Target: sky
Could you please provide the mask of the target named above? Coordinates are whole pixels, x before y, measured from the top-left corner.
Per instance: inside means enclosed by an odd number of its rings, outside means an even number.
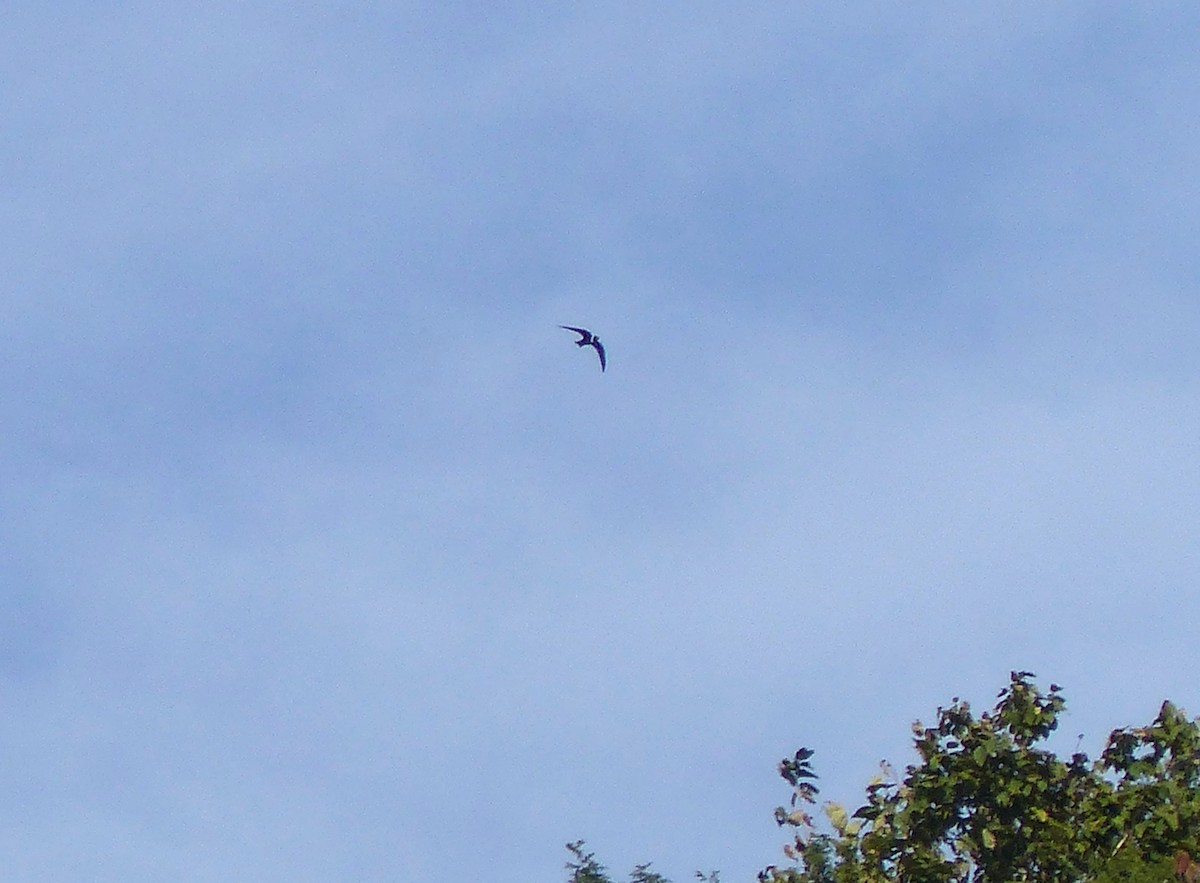
[[[777,761],[809,746],[824,798],[855,806],[879,761],[912,762],[910,725],[958,696],[986,709],[1017,668],[1062,685],[1069,705],[1055,744],[1097,754],[1111,728],[1149,723],[1165,698],[1200,713],[1197,570],[1200,535],[1200,181],[1199,11],[1192,4],[1062,3],[600,3],[68,2],[6,4],[0,99],[0,310],[0,714],[0,850],[12,879],[35,881],[426,881],[453,875],[505,883],[565,880],[566,842],[583,838],[618,878],[642,861],[678,882],[714,868],[731,883],[783,858],[771,810],[789,798]],[[593,328],[609,351],[605,373],[559,324]]]

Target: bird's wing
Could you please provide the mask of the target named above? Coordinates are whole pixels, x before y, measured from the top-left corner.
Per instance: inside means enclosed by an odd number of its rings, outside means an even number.
[[[592,336],[591,332],[586,329],[570,326],[560,325],[559,327],[566,330],[569,330],[581,335],[584,340],[590,339]]]
[[[606,370],[606,356],[604,346],[597,340],[592,343],[595,348],[599,356],[602,372]]]

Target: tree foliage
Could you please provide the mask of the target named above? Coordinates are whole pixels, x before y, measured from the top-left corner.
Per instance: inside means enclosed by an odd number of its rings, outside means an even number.
[[[1040,691],[1029,672],[1013,672],[992,709],[975,717],[968,703],[955,697],[948,708],[939,708],[934,725],[912,725],[917,759],[900,777],[886,763],[866,788],[866,801],[853,812],[833,802],[823,804],[824,823],[813,818],[818,792],[811,751],[804,747],[778,765],[780,774],[792,789],[789,804],[775,809],[775,822],[791,831],[791,840],[783,849],[788,866],[770,865],[759,874],[760,883],[988,883],[1043,881],[1050,883],[1158,883],[1172,879],[1200,883],[1200,865],[1190,858],[1200,852],[1200,725],[1167,701],[1149,726],[1113,730],[1098,760],[1077,751],[1065,760],[1043,747],[1066,705],[1058,685]],[[613,883],[580,840],[569,845],[571,883]],[[630,875],[630,883],[670,883],[641,864]],[[697,874],[699,880],[718,883],[717,874]]]
[[[793,840],[783,850],[794,865],[784,868],[769,866],[759,876],[764,883],[980,883],[984,881],[1065,881],[1167,880],[1177,851],[1195,852],[1200,826],[1200,727],[1167,701],[1151,725],[1112,731],[1101,757],[1094,762],[1078,751],[1065,761],[1041,746],[1057,724],[1065,703],[1057,684],[1045,694],[1034,685],[1031,672],[1014,672],[993,709],[975,717],[968,703],[955,698],[949,708],[939,708],[935,725],[914,724],[914,744],[919,760],[899,778],[886,768],[868,785],[866,803],[851,814],[835,803],[824,806],[830,832],[819,831],[810,813],[817,794],[807,748],[780,763],[780,773],[792,787],[791,807],[776,809],[776,822],[793,830]]]
[[[568,883],[613,883],[607,873],[607,869],[596,860],[594,853],[584,851],[584,841],[575,841],[565,845],[573,858],[567,862],[566,867],[571,873]],[[629,877],[630,883],[671,883],[667,878],[650,869],[650,863],[636,865]],[[696,877],[709,883],[719,883],[718,875],[714,872],[710,875],[704,875],[697,872]]]

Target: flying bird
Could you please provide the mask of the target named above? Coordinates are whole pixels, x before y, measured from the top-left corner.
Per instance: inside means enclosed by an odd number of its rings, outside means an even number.
[[[605,350],[599,338],[590,331],[586,329],[570,326],[560,325],[559,327],[576,333],[580,335],[580,339],[575,342],[578,347],[592,346],[597,352],[601,366],[602,372],[606,369],[606,359]]]

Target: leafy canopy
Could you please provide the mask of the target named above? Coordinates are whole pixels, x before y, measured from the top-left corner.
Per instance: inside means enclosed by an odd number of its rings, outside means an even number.
[[[1056,684],[1045,694],[1034,685],[1030,672],[1013,672],[993,709],[975,718],[968,703],[955,698],[949,708],[939,708],[935,726],[913,725],[914,744],[920,762],[908,767],[902,780],[886,769],[867,786],[867,802],[851,814],[835,803],[823,807],[833,833],[820,833],[806,809],[816,801],[807,749],[780,763],[780,773],[793,787],[791,810],[776,809],[776,821],[793,829],[793,841],[783,849],[795,866],[784,869],[769,866],[759,877],[765,883],[871,883],[894,880],[909,883],[978,883],[984,881],[1168,880],[1172,858],[1179,850],[1196,851],[1200,828],[1200,728],[1170,702],[1164,702],[1155,721],[1147,727],[1114,730],[1097,762],[1077,751],[1066,761],[1040,746],[1056,727],[1065,702]]]

